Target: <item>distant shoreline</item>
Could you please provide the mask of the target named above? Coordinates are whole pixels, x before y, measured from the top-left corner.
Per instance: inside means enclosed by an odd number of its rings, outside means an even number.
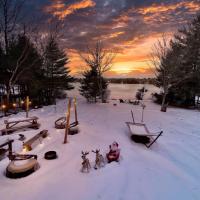
[[[156,79],[154,78],[106,78],[106,79],[108,82],[109,83],[125,84],[150,84],[155,85],[155,83]],[[82,79],[80,78],[75,80],[77,81],[75,82],[81,82]]]

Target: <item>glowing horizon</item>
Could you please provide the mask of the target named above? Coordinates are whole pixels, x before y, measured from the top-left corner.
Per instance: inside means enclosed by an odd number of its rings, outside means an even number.
[[[125,46],[129,49],[125,51],[127,52],[122,52],[116,53],[116,56],[113,62],[112,68],[107,72],[105,74],[106,77],[153,77],[154,75],[152,68],[150,67],[150,63],[149,61],[151,49],[153,45],[158,39],[162,37],[162,34],[153,34],[146,38],[141,37],[136,40],[130,41],[126,44],[122,44],[120,45]],[[69,50],[71,51],[66,50],[67,53],[71,59],[71,62],[67,65],[70,67],[72,75],[79,76],[80,76],[83,71],[86,67],[85,63],[82,61],[80,57],[78,52],[74,50]],[[170,39],[173,34],[171,33],[165,33],[166,36]]]

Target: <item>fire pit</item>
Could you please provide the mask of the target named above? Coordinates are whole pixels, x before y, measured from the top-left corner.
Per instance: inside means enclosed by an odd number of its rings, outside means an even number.
[[[49,151],[45,153],[44,158],[48,160],[52,160],[57,158],[57,154],[56,151]]]

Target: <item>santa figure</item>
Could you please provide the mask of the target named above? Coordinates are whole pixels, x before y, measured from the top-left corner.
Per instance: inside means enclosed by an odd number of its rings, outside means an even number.
[[[108,154],[107,153],[107,158],[109,163],[113,161],[118,161],[119,160],[120,152],[119,146],[117,142],[114,142],[110,145],[109,146],[110,150]]]

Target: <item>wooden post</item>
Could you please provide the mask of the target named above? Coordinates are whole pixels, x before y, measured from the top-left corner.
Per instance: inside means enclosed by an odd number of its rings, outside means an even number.
[[[68,106],[68,110],[66,114],[66,124],[65,131],[64,144],[68,143],[67,142],[67,138],[70,126],[70,114],[71,104],[71,100],[69,97]]]
[[[78,122],[77,111],[77,105],[76,107],[77,103],[76,96],[74,99],[74,103],[75,117],[75,122]]]
[[[146,106],[145,104],[142,104],[142,117],[141,122],[143,123],[144,114],[144,110]]]
[[[134,118],[133,111],[131,109],[131,112],[133,123],[135,123]]]
[[[12,144],[13,140],[10,140],[8,144],[9,148],[8,147],[9,151],[9,159],[12,155]]]
[[[29,106],[29,96],[27,96],[26,99],[26,118],[28,118]]]
[[[144,107],[142,107],[142,117],[141,122],[143,122],[143,117],[144,111]]]

